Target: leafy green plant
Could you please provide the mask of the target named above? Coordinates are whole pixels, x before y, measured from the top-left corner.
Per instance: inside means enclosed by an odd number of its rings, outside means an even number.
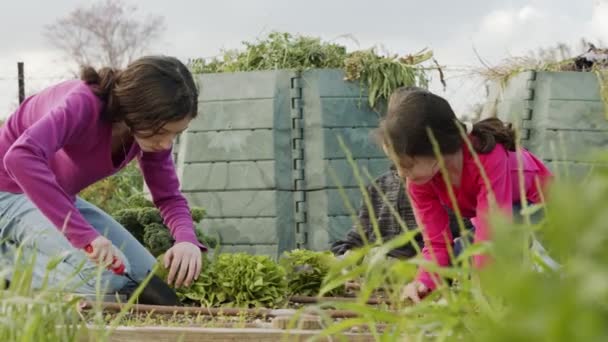
[[[393,90],[401,86],[414,86],[427,87],[428,83],[426,72],[431,69],[437,69],[444,84],[443,74],[439,65],[433,60],[434,64],[423,65],[432,59],[432,52],[424,50],[415,54],[401,57],[394,55],[384,56],[377,54],[375,49],[364,50],[348,53],[345,46],[333,43],[323,42],[320,38],[301,36],[294,36],[288,33],[280,32],[270,32],[268,36],[253,42],[243,42],[244,49],[223,51],[223,56],[219,58],[214,58],[209,61],[201,58],[191,60],[189,66],[193,73],[212,73],[291,69],[299,71],[316,68],[328,68],[343,69],[346,75],[345,79],[352,82],[359,82],[362,87],[362,95],[365,87],[368,92],[368,102],[371,108],[375,108],[391,94]]]
[[[323,281],[333,263],[337,262],[337,258],[330,252],[321,252],[301,249],[297,249],[284,253],[279,262],[286,272],[288,285],[288,295],[295,295],[314,296],[318,295]],[[344,294],[344,287],[339,287],[327,293],[330,295],[340,295]]]
[[[130,208],[153,208],[155,207],[154,203],[146,198],[140,193],[135,193],[137,194],[133,194],[126,199],[125,203],[125,207]]]
[[[285,278],[285,271],[275,262],[270,257],[261,255],[251,255],[243,253],[236,253],[234,254],[220,254],[217,259],[213,263],[213,269],[221,290],[225,295],[225,303],[237,306],[260,306],[275,307],[284,301],[287,289],[287,284]]]
[[[162,254],[172,247],[175,241],[174,240],[166,226],[160,223],[152,222],[144,227],[143,243],[146,248],[150,251],[152,255],[157,256]],[[196,227],[195,231],[198,241],[205,246],[209,248],[215,248],[217,245],[217,241],[215,238],[205,235],[200,228]]]
[[[219,286],[214,273],[214,268],[206,254],[202,254],[202,269],[200,275],[192,285],[188,287],[183,287],[175,289],[176,293],[182,302],[188,302],[190,301],[201,304],[208,307],[217,306],[225,301],[225,297]],[[162,254],[157,257],[157,269],[155,274],[159,276],[163,280],[167,281],[170,270],[164,267],[164,254]]]
[[[194,301],[205,306],[246,307],[275,307],[285,302],[287,291],[287,283],[284,269],[267,256],[257,255],[251,255],[243,253],[222,253],[213,260],[209,262],[205,256],[203,262],[203,269],[200,276],[190,287],[177,289],[177,293],[182,299]],[[158,256],[160,269],[157,274],[165,280],[169,271],[162,266],[162,256]]]
[[[132,206],[124,209],[118,210],[112,216],[122,225],[152,253],[155,257],[167,251],[175,242],[163,220],[159,210],[152,206],[151,202],[138,195],[129,198],[128,203]],[[199,242],[208,247],[215,248],[218,242],[215,238],[205,235],[201,229],[197,227],[195,231]],[[206,211],[202,208],[195,207],[191,209],[191,214],[194,222],[199,223],[204,217]]]

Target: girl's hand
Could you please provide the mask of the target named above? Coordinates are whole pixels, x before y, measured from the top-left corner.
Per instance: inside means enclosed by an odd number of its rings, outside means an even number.
[[[412,300],[416,304],[420,302],[422,297],[423,299],[430,291],[423,283],[416,281],[412,281],[403,288],[401,292],[401,300],[404,301],[408,299]]]
[[[176,244],[165,253],[164,258],[164,266],[169,269],[169,273],[167,279],[168,284],[171,286],[175,279],[174,286],[178,288],[184,285],[187,287],[191,285],[194,280],[197,279],[201,271],[202,267],[201,251],[199,247],[189,242],[181,242]]]
[[[85,251],[90,260],[91,260],[97,264],[106,267],[117,268],[123,263],[111,241],[101,235],[93,240]]]

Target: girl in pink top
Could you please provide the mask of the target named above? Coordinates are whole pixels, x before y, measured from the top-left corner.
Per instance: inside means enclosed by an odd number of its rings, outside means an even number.
[[[96,265],[125,266],[127,272],[137,281],[142,281],[155,264],[155,258],[127,231],[110,216],[76,195],[86,187],[119,171],[133,159],[137,160],[153,199],[176,242],[165,254],[165,265],[170,267],[169,283],[189,285],[201,270],[201,252],[206,248],[197,242],[188,204],[180,192],[171,152],[172,142],[176,135],[185,130],[197,113],[198,92],[190,72],[180,61],[171,57],[151,56],[138,59],[122,70],[84,68],[80,79],[66,81],[50,87],[27,99],[8,119],[0,129],[0,252],[0,256],[10,263],[16,247],[20,246],[27,261],[36,253],[33,288],[40,286],[47,276],[45,272],[48,261],[57,256],[62,260],[50,276],[50,282],[62,283],[73,274],[78,274],[67,284],[69,292],[96,293]],[[135,286],[127,278],[107,270],[102,275],[102,283],[106,292],[111,293]]]
[[[448,241],[453,241],[449,228],[449,220],[444,205],[454,208],[448,194],[447,186],[452,186],[462,216],[471,218],[474,225],[474,241],[491,240],[491,232],[488,226],[488,212],[490,205],[490,193],[495,197],[497,207],[510,216],[521,201],[518,178],[518,164],[515,149],[515,135],[513,130],[496,118],[487,119],[474,124],[468,136],[489,180],[489,189],[462,136],[460,129],[466,130],[465,125],[460,123],[446,100],[425,90],[412,90],[399,89],[391,96],[387,114],[378,131],[386,153],[397,167],[399,175],[406,180],[407,191],[411,199],[417,221],[422,228],[425,245],[422,252],[425,259],[436,262],[441,266],[450,265]],[[529,203],[538,203],[542,197],[538,184],[544,187],[552,175],[543,163],[529,151],[523,150],[519,153],[523,160],[523,169],[525,188],[525,200]],[[404,288],[403,295],[415,302],[436,287],[436,277],[421,269],[416,279]],[[450,181],[449,185],[444,182],[427,128],[431,130],[441,152]],[[485,256],[475,256],[474,262],[478,267],[484,264]]]

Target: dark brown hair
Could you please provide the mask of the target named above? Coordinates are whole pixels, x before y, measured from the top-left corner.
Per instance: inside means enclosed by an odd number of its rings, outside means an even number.
[[[103,118],[113,123],[123,121],[134,132],[148,131],[154,134],[167,123],[181,120],[187,117],[196,117],[197,113],[198,91],[190,72],[184,64],[174,57],[162,56],[148,56],[137,59],[122,70],[103,68],[98,71],[89,66],[83,67],[80,78],[89,85],[93,91],[105,104]]]
[[[458,120],[451,107],[445,99],[426,90],[418,88],[411,90],[398,89],[391,95],[386,116],[382,121],[377,131],[379,142],[391,147],[396,154],[413,157],[418,156],[435,156],[430,138],[427,129],[431,130],[442,154],[451,154],[459,151],[462,147],[462,138],[459,126],[464,130],[466,126]],[[506,125],[497,118],[489,118],[474,124],[471,133],[473,147],[477,153],[488,153],[493,150],[497,143],[503,144],[505,148],[511,151],[515,150],[515,133],[510,125]]]

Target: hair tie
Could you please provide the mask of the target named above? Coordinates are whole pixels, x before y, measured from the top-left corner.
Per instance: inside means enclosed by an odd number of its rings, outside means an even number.
[[[473,123],[471,122],[464,122],[464,126],[465,126],[466,133],[471,133],[473,129]]]

